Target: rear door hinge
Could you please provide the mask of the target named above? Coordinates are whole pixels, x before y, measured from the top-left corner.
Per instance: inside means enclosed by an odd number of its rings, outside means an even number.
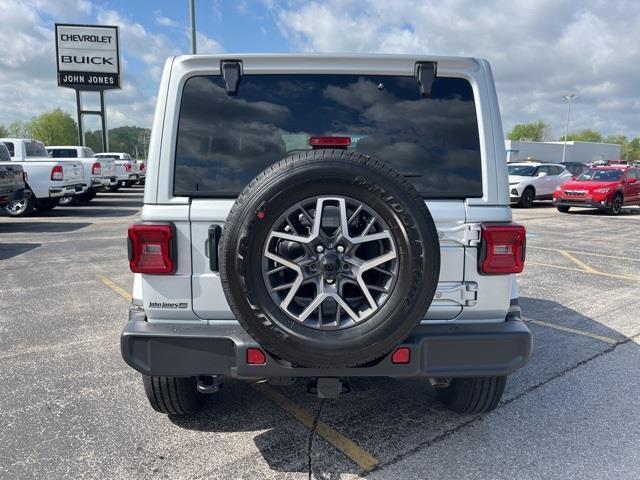
[[[225,60],[221,62],[221,69],[223,78],[225,82],[227,94],[230,96],[234,96],[237,94],[238,88],[242,74],[242,62],[235,60]]]
[[[415,68],[415,74],[418,84],[421,97],[430,97],[432,88],[437,72],[437,66],[436,62],[417,62]]]
[[[479,244],[481,236],[480,237],[481,225],[479,224],[466,224],[447,229],[439,229],[438,234],[440,242],[447,241],[452,241],[465,246],[476,246]]]
[[[461,284],[450,287],[446,287],[438,288],[434,297],[434,300],[445,300],[452,301],[462,306],[474,306],[477,302],[478,285],[474,282],[466,282]]]

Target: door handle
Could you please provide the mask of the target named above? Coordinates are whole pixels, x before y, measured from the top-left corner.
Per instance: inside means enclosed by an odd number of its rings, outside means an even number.
[[[219,272],[218,248],[221,235],[223,229],[218,225],[211,225],[208,230],[208,246],[209,262],[210,270],[214,272]]]

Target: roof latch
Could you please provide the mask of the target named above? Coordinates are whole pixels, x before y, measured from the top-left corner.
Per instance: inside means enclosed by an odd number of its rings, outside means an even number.
[[[437,66],[436,62],[416,62],[416,69],[415,73],[420,91],[421,96],[426,97],[430,97],[433,84],[437,71]]]
[[[221,61],[221,69],[224,81],[225,81],[227,94],[230,96],[233,96],[237,94],[238,86],[239,85],[242,73],[242,67],[240,61]]]

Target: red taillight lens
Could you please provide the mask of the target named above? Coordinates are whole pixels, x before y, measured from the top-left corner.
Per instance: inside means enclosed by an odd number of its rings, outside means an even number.
[[[321,136],[323,137],[311,137],[309,141],[309,145],[315,149],[326,148],[336,148],[345,149],[351,145],[351,138],[349,137]]]
[[[145,164],[144,163],[140,163],[140,168],[139,166],[140,171],[144,171],[145,167]]]
[[[175,272],[176,266],[174,255],[175,227],[171,224],[135,224],[129,227],[128,234],[128,243],[130,267],[131,271],[135,273],[154,274],[171,274]]]
[[[262,365],[266,364],[266,355],[261,349],[257,348],[247,348],[247,363],[251,365]]]
[[[95,175],[100,175],[101,173],[101,165],[99,162],[95,162],[92,166],[92,174]]]
[[[125,164],[124,165],[125,171],[130,172],[132,169],[132,165],[131,163],[127,163]]]
[[[509,224],[497,225],[483,225],[481,231],[482,239],[479,260],[479,272],[482,274],[509,274],[522,272],[524,267],[526,244],[526,231],[524,226],[516,224]]]
[[[411,359],[411,350],[406,347],[398,347],[393,353],[391,357],[391,362],[394,364],[406,364],[410,363]]]
[[[58,165],[57,165],[52,168],[51,175],[51,180],[56,181],[62,181],[63,179],[63,170],[62,166]]]

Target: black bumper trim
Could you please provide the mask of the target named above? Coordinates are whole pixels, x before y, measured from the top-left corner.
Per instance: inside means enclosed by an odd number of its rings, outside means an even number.
[[[470,377],[505,375],[523,366],[532,353],[532,335],[517,311],[509,313],[505,321],[497,324],[457,325],[420,325],[401,345],[411,349],[411,363],[403,365],[391,364],[390,354],[372,364],[350,368],[328,369],[294,367],[267,354],[266,365],[247,365],[246,360],[246,348],[260,346],[237,324],[215,325],[187,325],[147,322],[144,311],[132,307],[129,320],[121,336],[121,353],[126,363],[143,374],[155,376],[176,376],[221,375],[244,379],[279,377]]]

